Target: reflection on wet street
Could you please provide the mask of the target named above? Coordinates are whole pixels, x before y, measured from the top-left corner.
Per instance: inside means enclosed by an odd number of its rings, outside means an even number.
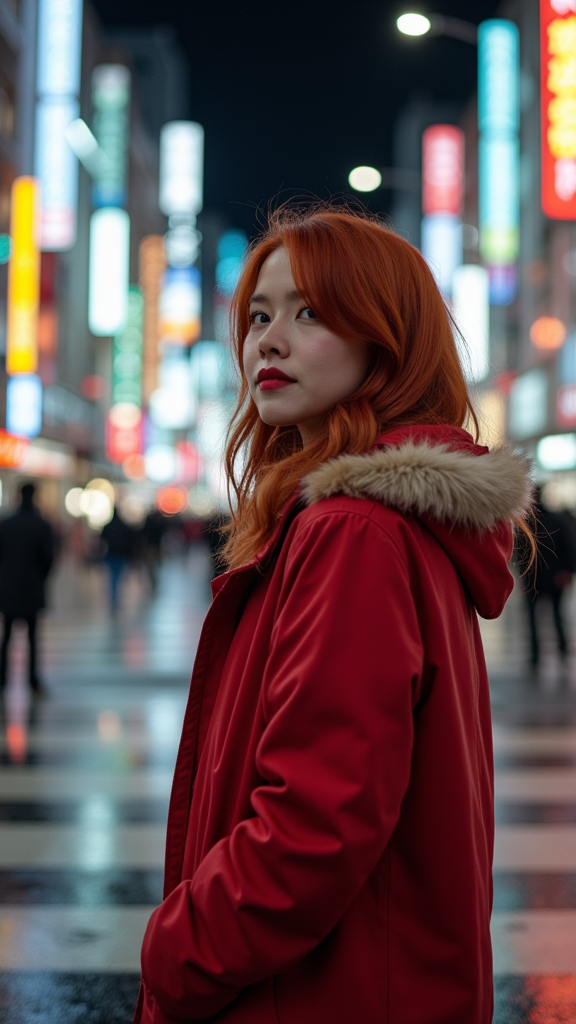
[[[114,618],[106,608],[105,581],[98,566],[80,571],[64,564],[53,582],[54,603],[43,624],[41,665],[49,696],[31,706],[25,683],[25,636],[15,635],[0,771],[0,1018],[12,1024],[46,1021],[121,1024],[130,1020],[138,981],[140,939],[151,911],[161,897],[166,808],[192,660],[209,597],[207,554],[194,547],[189,555],[167,560],[162,568],[157,596],[152,601],[144,578],[136,569],[125,581],[122,608]],[[576,663],[558,663],[548,621],[540,675],[530,675],[526,668],[524,606],[515,594],[501,620],[482,624],[493,691],[497,830],[493,927],[496,989],[495,1024],[574,1024],[576,1009]],[[576,637],[576,608],[573,601],[567,616]]]

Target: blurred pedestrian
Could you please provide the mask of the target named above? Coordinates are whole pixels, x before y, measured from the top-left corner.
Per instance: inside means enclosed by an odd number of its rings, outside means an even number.
[[[103,558],[108,570],[109,578],[109,591],[110,607],[113,613],[119,608],[121,582],[127,567],[134,557],[136,536],[135,531],[119,514],[118,510],[115,506],[111,520],[103,528],[100,535],[103,549]]]
[[[541,488],[536,488],[534,511],[536,517],[534,535],[537,548],[537,556],[528,570],[522,574],[521,579],[528,621],[530,646],[529,662],[532,669],[537,669],[541,658],[540,627],[541,610],[546,604],[551,608],[558,652],[562,661],[568,659],[569,645],[564,614],[564,600],[576,568],[576,541],[573,523],[565,514],[549,510],[543,502]]]
[[[158,581],[158,575],[162,557],[162,543],[167,527],[166,518],[160,510],[154,509],[148,513],[142,526],[141,531],[142,555],[145,567],[149,580],[152,593],[156,592]]]
[[[35,486],[31,483],[24,483],[20,489],[20,504],[18,509],[0,520],[0,611],[3,616],[4,627],[0,653],[0,688],[5,689],[8,672],[8,652],[14,621],[25,621],[27,628],[29,653],[28,666],[28,681],[33,694],[39,697],[46,692],[39,678],[37,668],[37,626],[38,614],[46,605],[45,583],[53,563],[54,553],[53,533],[50,524],[42,516],[34,503]]]

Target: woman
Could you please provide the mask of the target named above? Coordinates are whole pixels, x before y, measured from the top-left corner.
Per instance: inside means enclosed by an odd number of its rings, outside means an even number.
[[[231,1024],[489,1024],[493,1017],[489,928],[493,829],[491,731],[487,680],[476,615],[499,616],[511,589],[512,520],[523,515],[528,502],[527,470],[522,457],[506,450],[487,452],[461,426],[471,411],[447,312],[429,269],[415,248],[368,217],[322,207],[307,214],[282,212],[252,250],[233,299],[233,325],[243,389],[226,460],[236,505],[225,552],[230,570],[213,584],[214,600],[198,647],[169,812],[164,903],[153,914],[142,945],[142,986],[135,1020],[155,1024],[211,1018]]]

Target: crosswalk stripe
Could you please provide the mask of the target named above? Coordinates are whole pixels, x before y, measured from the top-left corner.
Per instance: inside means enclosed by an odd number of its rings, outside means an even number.
[[[24,907],[0,905],[0,971],[14,971],[119,972],[139,972],[142,938],[153,907],[149,906],[113,907]]]
[[[492,932],[494,959],[494,975],[499,976],[513,974],[527,975],[532,974],[576,974],[576,910],[563,910],[526,910],[511,912],[495,912],[492,919]]]
[[[173,775],[171,770],[128,769],[124,772],[99,770],[90,772],[79,770],[44,769],[41,773],[31,768],[0,769],[0,800],[42,799],[46,800],[106,796],[132,798],[149,797],[165,797],[170,791]]]
[[[0,847],[0,868],[35,868],[62,867],[94,869],[102,869],[114,867],[155,868],[163,866],[165,849],[165,829],[163,825],[117,825],[107,828],[104,822],[82,827],[67,825],[12,824],[3,826]]]

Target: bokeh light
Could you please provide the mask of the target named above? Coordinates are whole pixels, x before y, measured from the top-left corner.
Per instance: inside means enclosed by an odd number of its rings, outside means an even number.
[[[376,190],[380,186],[382,179],[382,175],[376,168],[369,166],[358,166],[350,172],[348,180],[350,185],[354,190],[362,192],[368,192]]]
[[[543,316],[537,319],[532,325],[530,331],[530,337],[535,347],[544,350],[555,350],[561,347],[566,337],[566,327],[562,321],[555,317]]]
[[[65,497],[65,508],[70,515],[76,518],[80,518],[83,514],[83,513],[80,507],[80,500],[84,492],[82,487],[74,487],[68,491]]]
[[[146,476],[145,463],[144,456],[138,453],[134,453],[126,457],[122,464],[122,469],[126,477],[130,480],[144,480]]]
[[[159,490],[156,499],[156,503],[159,510],[168,515],[173,515],[182,512],[188,503],[188,495],[185,489],[176,487],[167,487]]]

